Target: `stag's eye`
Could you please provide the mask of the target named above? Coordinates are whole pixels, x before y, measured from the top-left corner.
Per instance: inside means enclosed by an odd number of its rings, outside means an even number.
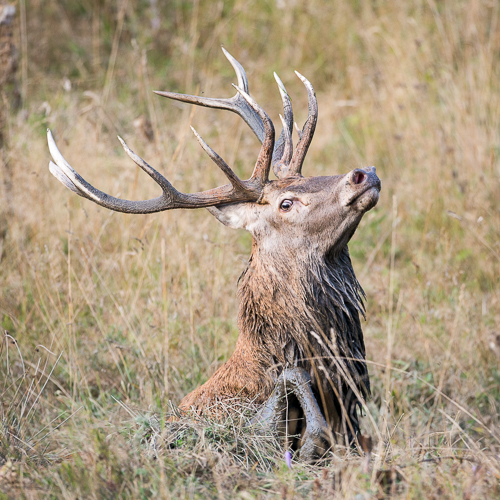
[[[286,199],[282,201],[280,205],[280,210],[286,212],[290,211],[293,205],[293,201],[291,200]]]

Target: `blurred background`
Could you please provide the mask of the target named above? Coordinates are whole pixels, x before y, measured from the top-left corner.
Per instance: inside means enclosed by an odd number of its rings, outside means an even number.
[[[500,49],[499,2],[482,0],[332,1],[321,0],[194,1],[130,0],[21,0],[0,5],[0,323],[5,334],[0,354],[0,490],[37,497],[53,491],[56,496],[138,497],[161,496],[256,498],[278,495],[304,496],[332,484],[330,474],[343,469],[345,481],[331,494],[344,498],[370,498],[382,489],[376,471],[405,466],[391,494],[414,498],[492,498],[499,493],[500,327]],[[374,438],[375,464],[368,474],[357,456],[332,462],[322,472],[305,467],[262,474],[224,462],[205,460],[186,448],[182,459],[166,452],[157,463],[145,458],[135,438],[139,415],[160,412],[206,380],[231,354],[238,336],[236,285],[251,250],[250,235],[221,226],[204,210],[166,212],[147,216],[112,213],[68,191],[49,174],[46,129],[51,128],[62,154],[83,177],[99,189],[126,199],[157,197],[158,187],[123,154],[117,134],[183,192],[201,191],[225,183],[223,176],[199,147],[188,126],[192,125],[242,178],[250,176],[260,144],[240,118],[228,112],[198,108],[155,96],[151,90],[166,90],[212,97],[230,97],[237,78],[219,47],[224,46],[246,69],[252,94],[280,128],[281,99],[272,73],[276,70],[290,94],[299,127],[307,117],[307,93],[293,71],[306,75],[316,90],[319,106],[318,127],[304,166],[304,175],[333,175],[374,164],[383,186],[379,205],[365,216],[349,246],[355,271],[367,295],[367,320],[364,327],[373,390],[363,431]],[[51,435],[40,442],[42,428]]]

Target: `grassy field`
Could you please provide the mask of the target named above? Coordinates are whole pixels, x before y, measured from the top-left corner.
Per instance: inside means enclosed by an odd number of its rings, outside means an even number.
[[[471,499],[500,498],[500,3],[483,0],[350,1],[288,0],[264,1],[20,0],[14,34],[20,62],[17,77],[23,104],[16,109],[13,88],[0,89],[8,114],[0,176],[0,325],[6,334],[0,340],[0,498],[342,498],[358,500],[372,498]],[[245,416],[229,422],[179,420],[175,425],[164,423],[182,397],[205,380],[230,356],[237,339],[235,285],[251,249],[250,235],[223,227],[204,210],[135,216],[112,213],[67,191],[49,174],[46,128],[50,127],[64,156],[93,186],[131,200],[157,196],[156,185],[125,156],[116,134],[186,193],[223,184],[223,176],[200,149],[189,129],[191,123],[240,176],[249,176],[259,148],[256,138],[234,114],[178,104],[151,94],[155,88],[224,98],[233,94],[234,73],[220,50],[221,43],[246,67],[252,93],[278,125],[281,102],[272,74],[276,70],[291,96],[299,125],[307,117],[307,95],[292,70],[298,70],[316,86],[320,113],[317,131],[304,167],[305,175],[343,174],[358,166],[375,165],[383,186],[379,205],[365,216],[350,245],[354,268],[367,296],[367,320],[364,327],[373,392],[363,419],[363,433],[373,438],[373,452],[367,456],[337,446],[325,462],[313,467],[294,462],[290,471],[276,442],[244,426]]]

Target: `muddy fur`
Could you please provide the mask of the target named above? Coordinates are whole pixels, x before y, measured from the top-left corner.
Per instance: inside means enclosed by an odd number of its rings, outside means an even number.
[[[271,262],[259,258],[259,250],[255,245],[247,267],[240,278],[238,290],[240,304],[238,320],[240,334],[233,357],[219,369],[208,382],[184,398],[180,407],[194,406],[200,409],[210,407],[217,401],[233,398],[236,394],[257,402],[263,402],[268,398],[276,380],[284,366],[297,366],[305,368],[311,375],[314,391],[325,415],[335,433],[345,431],[349,437],[358,430],[357,397],[353,392],[342,368],[347,368],[347,372],[363,397],[368,397],[370,390],[365,360],[365,349],[359,314],[364,315],[363,300],[364,293],[354,274],[347,246],[336,257],[332,251],[319,259],[313,252],[304,260],[283,259],[283,254]],[[354,363],[349,358],[360,359]]]
[[[350,443],[359,429],[358,410],[361,400],[369,396],[370,388],[365,361],[365,348],[359,315],[364,316],[363,291],[354,274],[347,246],[364,213],[376,204],[381,186],[373,168],[362,171],[368,176],[364,185],[355,185],[352,180],[359,170],[341,176],[288,179],[269,183],[263,198],[259,203],[226,205],[210,211],[218,220],[231,227],[241,227],[250,231],[254,237],[252,252],[248,265],[239,280],[238,291],[240,302],[238,320],[240,333],[234,354],[207,382],[184,398],[180,406],[184,409],[192,408],[199,412],[213,411],[218,402],[241,397],[261,404],[268,399],[281,372],[286,366],[304,368],[311,376],[313,391],[333,434],[342,434]],[[279,208],[284,199],[293,201],[293,209],[285,213]]]

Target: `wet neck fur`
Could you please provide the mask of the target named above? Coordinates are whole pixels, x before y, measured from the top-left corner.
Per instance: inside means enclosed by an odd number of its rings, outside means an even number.
[[[359,318],[359,314],[364,315],[363,297],[364,293],[355,276],[346,244],[336,255],[332,252],[324,256],[319,256],[313,252],[301,255],[264,255],[255,244],[248,266],[240,278],[239,285],[240,308],[238,317],[241,341],[247,341],[261,346],[266,357],[260,361],[265,369],[277,375],[285,365],[302,366],[310,370],[311,359],[326,359],[323,365],[334,367],[329,361],[335,356],[360,359],[365,359],[365,350]],[[360,372],[362,377],[366,369],[363,363]]]

